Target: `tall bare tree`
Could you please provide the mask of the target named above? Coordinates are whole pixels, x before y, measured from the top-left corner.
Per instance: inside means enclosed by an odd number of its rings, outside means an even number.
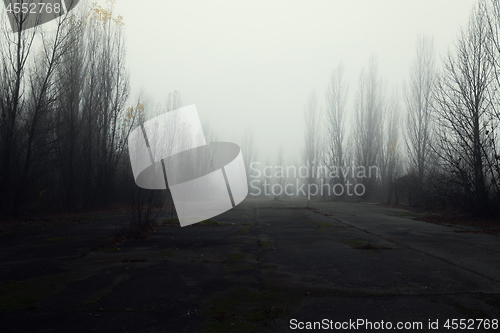
[[[333,172],[336,167],[339,180],[330,179],[332,187],[336,183],[344,184],[344,177],[342,172],[338,171],[338,169],[345,167],[345,115],[345,109],[347,101],[348,89],[348,85],[344,78],[344,68],[341,63],[331,74],[326,94],[326,126],[325,149],[325,163]]]
[[[495,68],[488,57],[489,43],[487,23],[487,11],[480,3],[472,12],[467,27],[463,29],[457,43],[455,54],[450,53],[445,60],[443,73],[439,77],[435,94],[437,118],[436,119],[439,129],[437,142],[443,167],[448,171],[455,186],[455,199],[460,199],[459,204],[469,206],[480,214],[490,212],[492,208],[489,198],[490,188],[498,182],[488,169],[488,158],[495,143],[491,138],[491,133],[497,131],[498,121],[492,113],[492,103],[496,98],[496,91],[493,86]]]
[[[28,61],[33,49],[33,44],[38,33],[39,26],[28,30],[23,30],[28,20],[28,15],[21,13],[13,14],[13,26],[9,26],[9,20],[3,19],[2,35],[0,39],[0,64],[1,68],[0,85],[0,130],[0,211],[10,210],[14,204],[12,194],[17,186],[21,175],[18,171],[21,167],[20,162],[24,137],[20,127],[20,119],[27,110],[27,104],[23,96],[27,95],[26,73],[29,65]],[[16,1],[4,1],[5,5],[13,5]],[[19,32],[14,34],[12,28]],[[6,14],[2,7],[2,14]]]
[[[378,66],[376,58],[372,56],[369,62],[368,71],[363,70],[360,76],[359,82],[359,86],[355,103],[355,127],[353,132],[355,149],[355,163],[365,171],[365,178],[358,179],[366,188],[365,197],[371,196],[377,182],[376,175],[372,174],[370,178],[369,172],[371,167],[375,167],[381,152],[383,139],[382,134],[383,127],[382,118],[384,105],[382,83],[378,73]]]
[[[284,169],[285,169],[284,160],[284,148],[283,144],[280,144],[278,151],[278,153],[276,159],[276,165],[274,175],[273,173],[274,179],[274,183],[279,185],[277,190],[276,188],[275,193],[279,193],[284,187],[284,184],[286,180]],[[279,195],[275,195],[275,200],[277,200],[284,194],[282,193]]]
[[[67,51],[62,57],[61,63],[56,70],[56,81],[58,85],[58,104],[54,114],[54,135],[57,139],[54,149],[54,157],[56,161],[57,181],[62,200],[63,206],[68,209],[75,208],[79,199],[78,190],[81,186],[82,160],[82,121],[80,105],[80,97],[85,85],[85,58],[83,50],[85,49],[85,34],[83,13],[73,12],[70,18],[71,23],[67,29],[74,25],[76,29],[69,30],[70,45]]]
[[[0,104],[2,117],[0,126],[3,133],[0,150],[2,165],[0,173],[0,201],[8,206],[14,214],[20,211],[21,202],[29,198],[40,190],[42,176],[46,176],[52,167],[50,159],[55,136],[51,135],[54,120],[53,113],[57,101],[58,89],[56,77],[56,70],[70,46],[70,32],[77,28],[69,22],[68,15],[61,15],[51,24],[54,29],[47,34],[41,26],[31,27],[34,22],[40,23],[43,16],[20,10],[17,15],[14,8],[10,18],[14,34],[10,33],[10,29],[5,27],[1,43],[0,59],[2,70],[2,93]],[[35,55],[32,51],[33,46],[38,39],[41,45],[40,51]],[[14,1],[4,1],[14,7]],[[49,179],[45,177],[45,183],[50,183]],[[26,2],[28,6],[32,3]]]
[[[383,146],[379,158],[379,163],[382,195],[384,195],[388,203],[392,202],[393,195],[395,191],[395,182],[400,173],[401,163],[400,145],[399,140],[401,123],[400,122],[400,113],[401,113],[398,94],[395,91],[388,103],[383,116],[384,121],[383,136]]]
[[[410,71],[410,79],[404,90],[405,100],[407,112],[406,123],[406,145],[409,164],[409,168],[408,172],[415,181],[414,188],[414,195],[417,205],[421,205],[424,198],[424,184],[428,171],[428,166],[432,151],[431,147],[432,143],[432,93],[436,76],[435,70],[434,47],[434,43],[432,38],[421,34],[416,41],[416,56],[412,64]]]
[[[126,138],[121,136],[120,126],[126,114],[125,102],[127,101],[129,92],[129,78],[125,67],[125,50],[123,30],[121,20],[111,17],[113,7],[108,8],[109,15],[101,16],[103,8],[93,6],[89,15],[94,15],[93,24],[86,24],[85,39],[85,83],[81,96],[83,168],[82,173],[83,178],[82,185],[84,205],[89,206],[109,203],[108,199],[113,188],[115,174],[118,162],[126,144]]]
[[[317,105],[317,97],[315,93],[311,92],[305,105],[304,110],[305,133],[304,131],[305,145],[302,154],[303,165],[308,167],[308,174],[304,181],[306,184],[306,188],[313,184],[317,184],[316,166],[322,162],[321,149],[322,142],[321,123],[321,119],[320,112]]]
[[[488,135],[489,142],[491,147],[490,152],[486,157],[487,165],[491,174],[492,180],[490,181],[493,185],[494,195],[497,203],[500,202],[500,171],[500,130],[498,126],[500,119],[500,95],[496,93],[500,88],[500,71],[498,71],[500,64],[500,2],[499,0],[483,0],[478,4],[487,14],[488,50],[489,59],[495,70],[493,70],[494,84],[493,93],[489,97],[491,101],[491,115],[490,126]]]
[[[249,186],[252,179],[253,174],[251,172],[250,167],[253,162],[256,162],[257,156],[258,158],[258,153],[255,147],[254,140],[254,128],[250,126],[245,129],[242,140],[241,148],[243,156],[245,168],[247,173],[247,183]]]

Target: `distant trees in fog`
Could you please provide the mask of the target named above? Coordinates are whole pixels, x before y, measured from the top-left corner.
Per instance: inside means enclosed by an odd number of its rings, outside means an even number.
[[[417,205],[423,205],[428,197],[425,192],[429,185],[424,181],[428,178],[433,159],[433,121],[432,123],[433,90],[436,79],[434,45],[432,37],[423,35],[417,37],[416,48],[416,55],[411,65],[409,78],[404,90],[404,98],[406,109],[406,139],[407,158],[408,166],[407,175],[411,180],[411,190],[414,197],[413,203]]]
[[[408,202],[411,206],[424,207],[453,205],[480,214],[495,214],[500,200],[500,0],[480,0],[472,12],[467,25],[463,27],[454,46],[440,62],[436,61],[432,36],[420,35],[416,41],[415,55],[402,91],[389,92],[379,72],[376,58],[372,57],[360,74],[356,89],[352,93],[352,105],[348,104],[350,91],[342,64],[332,71],[323,100],[311,92],[304,106],[304,147],[298,164],[291,166],[293,176],[274,173],[264,177],[277,188],[293,183],[288,189],[300,194],[301,188],[323,189],[322,184],[345,185],[343,193],[332,197],[345,199],[356,185],[364,185],[362,199],[395,203]],[[93,207],[124,200],[133,186],[127,146],[129,132],[146,119],[145,101],[139,100],[129,107],[129,78],[125,63],[125,46],[121,18],[94,4],[87,13],[72,11],[50,24],[50,33],[41,26],[12,34],[6,22],[0,40],[0,178],[0,213],[18,213],[27,209]],[[253,129],[249,126],[243,134],[241,146],[250,185],[256,170],[250,166],[257,158]],[[169,95],[162,113],[181,107],[180,95],[176,92]],[[274,169],[285,168],[283,147],[280,147]],[[208,141],[215,140],[214,131],[206,127]],[[301,165],[311,167],[305,177],[300,175]],[[21,27],[26,19],[20,12],[17,24]],[[320,166],[325,166],[324,173],[310,172]],[[371,177],[367,174],[375,167],[377,172]],[[274,198],[294,195],[285,193]],[[320,197],[319,191],[311,197]],[[325,101],[325,110],[320,106]]]
[[[379,162],[382,151],[383,139],[383,120],[385,108],[384,93],[381,78],[379,77],[377,60],[372,56],[369,62],[368,69],[363,69],[360,75],[357,94],[355,99],[354,112],[355,116],[352,135],[352,139],[354,143],[354,161],[355,165],[362,166],[366,171],[371,166],[376,166]],[[370,196],[374,190],[376,180],[374,177],[358,179],[366,188],[366,196]]]
[[[325,112],[326,126],[324,150],[323,159],[323,163],[328,166],[346,167],[346,131],[345,127],[346,121],[346,106],[349,88],[344,76],[344,68],[341,63],[331,74],[326,93],[326,108]],[[337,183],[344,184],[344,178],[342,173],[340,173],[338,179],[334,178],[329,179],[332,186]]]
[[[401,166],[401,148],[400,144],[401,128],[401,115],[402,109],[399,102],[399,97],[396,91],[392,95],[386,102],[385,111],[383,118],[384,125],[383,126],[382,146],[378,164],[379,165],[380,187],[381,187],[380,194],[382,200],[387,200],[387,202],[391,202],[393,198],[397,201],[396,184],[397,179],[402,173]]]
[[[321,161],[322,148],[321,135],[321,130],[322,118],[317,103],[317,97],[314,93],[310,93],[304,108],[305,137],[304,138],[304,148],[302,152],[302,160],[303,164],[314,168],[314,165],[318,165]],[[312,173],[314,172],[309,172],[304,179],[304,183],[308,186],[311,184],[316,184],[318,176]]]
[[[243,135],[241,148],[244,161],[245,169],[247,172],[247,182],[249,186],[252,180],[252,176],[253,176],[250,165],[257,159],[257,152],[256,148],[254,144],[254,127],[247,127],[244,132]]]
[[[435,60],[433,38],[422,35],[417,37],[416,54],[410,68],[408,80],[403,89],[403,103],[399,102],[397,91],[390,99],[379,76],[376,59],[371,57],[368,68],[362,69],[352,111],[354,118],[346,141],[345,111],[347,86],[342,80],[343,72],[342,66],[333,72],[326,95],[325,146],[321,153],[327,166],[378,166],[380,171],[377,177],[356,179],[367,187],[364,199],[389,202],[408,201],[412,206],[426,207],[451,204],[481,214],[496,214],[500,198],[500,128],[499,96],[500,82],[500,0],[484,0],[479,2],[472,12],[468,23],[461,31],[456,45],[442,61],[442,69],[438,71]],[[311,124],[306,123],[305,140],[306,152],[310,144]]]

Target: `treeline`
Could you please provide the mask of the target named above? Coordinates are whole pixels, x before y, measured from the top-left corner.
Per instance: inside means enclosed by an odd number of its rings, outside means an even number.
[[[115,17],[110,9],[104,9],[95,4],[80,7],[89,9],[84,12],[74,10],[51,23],[13,34],[6,21],[0,41],[0,214],[16,214],[28,210],[89,208],[125,199],[126,191],[133,182],[127,152],[127,134],[137,125],[143,110],[140,103],[128,108],[126,104],[129,98],[129,78],[125,63],[125,44],[121,17]],[[15,16],[21,31],[27,17],[21,13]]]
[[[340,172],[336,177],[312,175],[300,179],[305,184],[329,183],[332,187],[338,184],[362,184],[366,190],[362,199],[398,203],[407,202],[416,208],[453,207],[484,215],[497,215],[500,201],[500,112],[499,108],[500,68],[500,0],[480,0],[471,13],[468,24],[460,32],[457,41],[444,59],[438,61],[435,56],[432,37],[420,36],[417,41],[415,57],[402,90],[388,93],[379,73],[376,58],[371,58],[367,67],[361,71],[352,109],[348,109],[349,88],[341,64],[332,73],[325,96],[326,110],[320,114],[316,95],[310,95],[305,107],[305,147],[300,165],[312,164],[328,166],[329,171],[363,167],[365,171],[376,165],[379,171],[375,177],[358,177],[354,174]],[[17,214],[26,210],[87,208],[125,201],[134,187],[127,150],[128,133],[145,118],[144,106],[138,101],[129,107],[129,79],[126,67],[123,22],[110,11],[93,4],[84,12],[73,11],[48,25],[22,31],[25,18],[21,12],[17,17],[21,33],[12,33],[5,19],[0,44],[0,214]],[[242,145],[247,171],[257,155],[251,141],[254,133],[250,130],[245,133]],[[167,111],[181,105],[178,94],[167,100]],[[276,164],[283,165],[284,153],[281,147]],[[273,182],[283,185],[286,181],[281,175]]]
[[[500,111],[499,107],[500,79],[500,4],[498,0],[480,0],[471,12],[469,22],[462,28],[454,45],[441,61],[436,61],[432,37],[420,35],[416,44],[416,54],[409,72],[409,76],[402,90],[402,98],[397,92],[388,94],[379,75],[376,58],[372,58],[367,68],[361,72],[355,97],[353,110],[347,110],[348,85],[344,77],[342,65],[333,71],[326,95],[326,111],[324,115],[319,115],[315,96],[310,97],[305,109],[306,128],[303,161],[320,161],[331,168],[352,166],[361,167],[378,166],[380,171],[377,177],[349,180],[366,185],[364,200],[376,200],[390,203],[407,202],[412,206],[427,208],[452,207],[483,215],[497,215],[500,201]],[[346,182],[341,176],[325,179],[332,184]],[[350,111],[354,116],[351,123],[345,121]],[[319,182],[318,178],[305,180],[309,182]]]

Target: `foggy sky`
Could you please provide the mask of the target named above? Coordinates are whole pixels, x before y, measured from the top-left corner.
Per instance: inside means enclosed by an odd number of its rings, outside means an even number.
[[[399,0],[331,1],[254,1],[168,1],[152,0],[145,2],[129,0],[117,0],[116,12],[124,17],[128,51],[127,60],[131,75],[132,96],[136,95],[141,88],[158,103],[163,103],[169,92],[176,90],[181,93],[183,105],[195,104],[201,117],[209,122],[218,134],[220,139],[239,143],[246,127],[253,124],[259,160],[264,161],[270,155],[272,164],[280,143],[284,143],[288,163],[299,158],[303,145],[303,115],[304,105],[311,90],[316,92],[320,108],[324,110],[325,93],[331,71],[339,62],[343,62],[349,83],[348,113],[352,112],[360,70],[366,66],[371,55],[377,56],[381,76],[385,82],[389,94],[395,86],[398,90],[408,75],[410,63],[415,54],[415,41],[419,33],[431,34],[434,38],[438,61],[454,43],[461,27],[467,22],[474,0],[404,1]]]

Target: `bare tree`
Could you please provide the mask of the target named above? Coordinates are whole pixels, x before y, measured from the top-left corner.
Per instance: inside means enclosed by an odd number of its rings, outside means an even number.
[[[458,199],[462,207],[470,206],[477,214],[484,214],[492,211],[489,199],[490,188],[499,182],[488,169],[488,159],[495,143],[490,136],[498,129],[498,120],[492,113],[492,101],[496,100],[496,93],[492,86],[495,68],[488,57],[489,42],[487,24],[487,13],[484,6],[480,4],[473,10],[468,25],[462,32],[456,46],[456,54],[449,54],[445,60],[443,73],[439,78],[435,95],[437,116],[436,121],[439,126],[438,139],[438,151],[442,160],[442,166],[448,171],[455,183],[454,199]]]
[[[277,190],[274,192],[277,193],[281,192],[284,186],[285,181],[286,181],[285,177],[284,166],[284,148],[283,144],[280,144],[277,156],[276,161],[275,171],[273,175],[274,177],[274,182],[279,185]],[[278,200],[278,198],[282,197],[283,193],[279,194],[281,195],[275,195],[275,200]]]
[[[254,141],[254,127],[247,127],[243,135],[241,147],[242,152],[244,161],[245,169],[247,172],[247,183],[249,186],[253,176],[250,172],[250,167],[252,163],[256,161],[258,154],[255,148]]]
[[[166,209],[170,208],[170,222],[173,222],[175,210],[166,179],[166,175],[165,174],[160,177],[165,177],[166,190],[161,190],[145,189],[138,186],[132,182],[129,183],[129,190],[130,195],[129,199],[130,225],[131,229],[146,231],[156,224],[159,218],[162,217]],[[137,108],[137,114],[142,116],[138,124],[144,129],[145,110],[143,106],[139,101]],[[127,176],[130,179],[134,179],[130,168]],[[165,172],[164,166],[162,172]]]
[[[65,208],[70,209],[75,207],[79,199],[78,190],[82,184],[80,175],[82,171],[80,159],[82,155],[81,145],[82,133],[81,129],[82,123],[80,108],[80,95],[84,88],[85,80],[84,71],[85,59],[82,50],[84,50],[84,34],[82,13],[73,14],[70,19],[72,25],[78,26],[78,29],[73,29],[69,32],[70,44],[66,53],[62,56],[61,63],[56,70],[56,80],[58,87],[58,102],[54,114],[54,136],[57,140],[54,147],[54,157],[56,161],[55,165],[57,170],[56,182],[59,183],[59,189],[62,198],[61,202]]]
[[[12,212],[16,213],[20,211],[21,202],[32,199],[33,195],[51,183],[49,172],[53,166],[50,159],[55,138],[52,133],[54,120],[53,112],[56,107],[58,87],[56,76],[57,69],[71,45],[70,35],[78,28],[70,22],[68,15],[59,16],[52,25],[56,28],[48,34],[40,27],[35,24],[41,22],[42,16],[20,11],[16,15],[15,10],[11,13],[11,22],[15,35],[10,34],[9,29],[4,29],[0,54],[3,93],[0,99],[0,105],[2,117],[0,121],[3,134],[0,146],[2,165],[0,173],[0,197],[1,201],[9,206]],[[41,43],[40,51],[35,55],[31,50],[38,37]],[[14,1],[5,1],[12,6]],[[9,192],[8,199],[2,196]]]
[[[12,211],[16,195],[12,196],[21,176],[20,170],[24,137],[20,127],[20,119],[27,111],[27,104],[23,96],[29,94],[25,75],[29,65],[28,61],[32,52],[34,42],[39,30],[38,26],[28,30],[24,29],[29,17],[21,11],[17,14],[12,14],[12,26],[8,25],[9,20],[3,20],[2,35],[0,39],[0,63],[1,67],[0,114],[0,211]],[[3,4],[12,6],[17,2],[5,0]],[[13,30],[18,32],[12,34]]]
[[[493,190],[497,204],[500,200],[500,130],[498,126],[500,119],[500,108],[499,110],[500,96],[497,92],[500,88],[500,71],[496,70],[500,67],[500,39],[499,35],[500,29],[500,0],[480,1],[478,6],[486,13],[488,44],[487,42],[489,60],[494,69],[492,72],[494,79],[494,86],[492,90],[495,93],[488,95],[491,102],[490,127],[487,133],[490,147],[490,152],[485,156],[488,168],[491,175],[490,183],[493,183]]]
[[[336,183],[344,184],[345,180],[343,174],[339,169],[345,167],[345,110],[348,92],[348,85],[345,81],[344,76],[344,68],[341,63],[331,74],[329,83],[326,94],[326,126],[325,151],[325,159],[324,163],[329,167],[330,171],[339,175],[338,180],[330,179],[332,187]]]
[[[166,106],[167,112],[175,110],[181,107],[182,107],[182,102],[180,93],[176,90],[172,93],[169,93],[166,102]]]
[[[112,18],[113,8],[108,9],[109,16],[100,14],[104,9],[93,6],[89,15],[94,15],[94,20],[85,25],[85,47],[83,51],[85,59],[84,70],[85,86],[80,94],[81,102],[82,187],[84,206],[103,205],[108,203],[113,189],[118,162],[125,148],[126,139],[121,127],[126,116],[126,109],[125,104],[128,98],[129,90],[129,79],[125,64],[125,50],[122,20]]]
[[[395,182],[400,172],[400,167],[401,159],[399,146],[400,118],[400,111],[399,100],[397,92],[394,92],[392,98],[385,109],[384,119],[383,140],[383,147],[379,156],[380,162],[379,161],[382,195],[385,195],[387,202],[391,204],[395,188]]]
[[[210,142],[215,142],[219,141],[219,137],[215,130],[212,126],[210,122],[207,120],[205,120],[202,122],[203,130],[206,140],[207,144],[212,143]]]
[[[425,197],[424,192],[424,184],[428,171],[428,166],[432,151],[431,147],[432,143],[432,121],[431,117],[432,109],[432,93],[436,76],[435,72],[434,45],[432,37],[421,35],[417,38],[416,47],[416,57],[413,62],[410,72],[410,79],[404,90],[405,100],[407,112],[406,123],[406,142],[407,154],[409,162],[409,168],[408,172],[415,181],[413,193],[416,199],[416,204],[421,205]]]
[[[313,184],[317,185],[316,165],[319,165],[322,160],[321,151],[321,139],[322,135],[321,130],[321,119],[317,104],[317,98],[315,93],[311,91],[304,109],[305,130],[304,134],[305,138],[305,145],[302,154],[303,165],[307,167],[308,171],[307,177],[303,180],[306,184],[306,189]]]
[[[384,105],[382,91],[382,84],[378,72],[378,67],[376,57],[371,57],[367,74],[364,69],[360,76],[357,97],[355,103],[355,127],[353,133],[354,137],[353,141],[355,146],[355,155],[356,165],[365,171],[365,176],[358,179],[366,188],[365,197],[370,197],[375,187],[377,179],[373,173],[370,177],[369,169],[375,167],[382,148],[382,131],[383,127],[382,118]]]

